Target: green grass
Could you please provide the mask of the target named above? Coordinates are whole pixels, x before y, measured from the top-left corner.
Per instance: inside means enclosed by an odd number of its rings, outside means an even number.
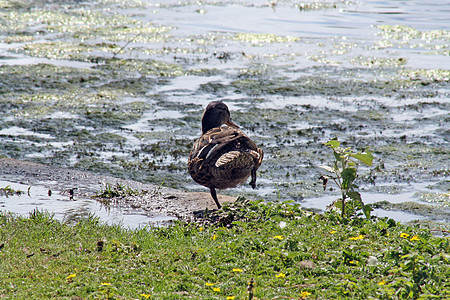
[[[231,206],[226,206],[221,214],[196,223],[179,222],[167,228],[148,228],[133,230],[103,224],[93,217],[71,224],[61,223],[45,213],[36,211],[26,218],[0,213],[0,299],[83,299],[87,298],[110,299],[249,299],[248,284],[253,279],[253,299],[374,299],[448,299],[450,295],[449,238],[432,236],[428,230],[400,224],[388,219],[363,219],[343,220],[336,214],[310,214],[291,204],[267,204],[260,202],[239,201]]]

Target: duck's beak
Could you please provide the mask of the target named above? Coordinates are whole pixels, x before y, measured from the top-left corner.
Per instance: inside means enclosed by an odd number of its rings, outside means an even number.
[[[240,127],[234,123],[231,119],[231,117],[225,124],[231,127],[238,128]]]

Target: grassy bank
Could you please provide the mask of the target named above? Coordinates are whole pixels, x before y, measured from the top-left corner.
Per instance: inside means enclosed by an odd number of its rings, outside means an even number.
[[[427,298],[444,299],[450,297],[449,238],[432,236],[428,230],[400,224],[388,219],[358,219],[342,221],[337,214],[324,215],[307,213],[289,204],[268,204],[241,201],[231,207],[225,207],[225,211],[212,222],[178,223],[167,228],[149,228],[133,230],[103,224],[93,217],[74,224],[64,224],[41,212],[34,212],[28,218],[12,216],[6,213],[0,214],[0,299],[41,299],[46,298],[69,299],[99,298],[122,299],[179,299],[183,298],[204,299],[271,299],[390,299]]]

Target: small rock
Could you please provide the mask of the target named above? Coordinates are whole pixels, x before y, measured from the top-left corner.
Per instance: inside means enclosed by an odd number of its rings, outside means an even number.
[[[378,259],[374,256],[369,256],[367,260],[367,265],[372,266],[374,266],[378,264]]]
[[[313,269],[317,266],[316,265],[313,261],[309,260],[306,260],[299,262],[299,268],[303,270],[304,269]]]

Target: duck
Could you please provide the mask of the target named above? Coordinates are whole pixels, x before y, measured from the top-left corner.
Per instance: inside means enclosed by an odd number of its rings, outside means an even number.
[[[206,107],[203,113],[201,121],[202,133],[200,137],[193,145],[188,158],[188,171],[193,180],[197,183],[210,189],[211,196],[219,209],[222,207],[218,200],[216,189],[222,190],[223,189],[233,188],[243,183],[251,176],[250,186],[254,189],[256,186],[256,173],[262,162],[264,154],[262,150],[233,122],[227,105],[220,101],[212,101]]]

